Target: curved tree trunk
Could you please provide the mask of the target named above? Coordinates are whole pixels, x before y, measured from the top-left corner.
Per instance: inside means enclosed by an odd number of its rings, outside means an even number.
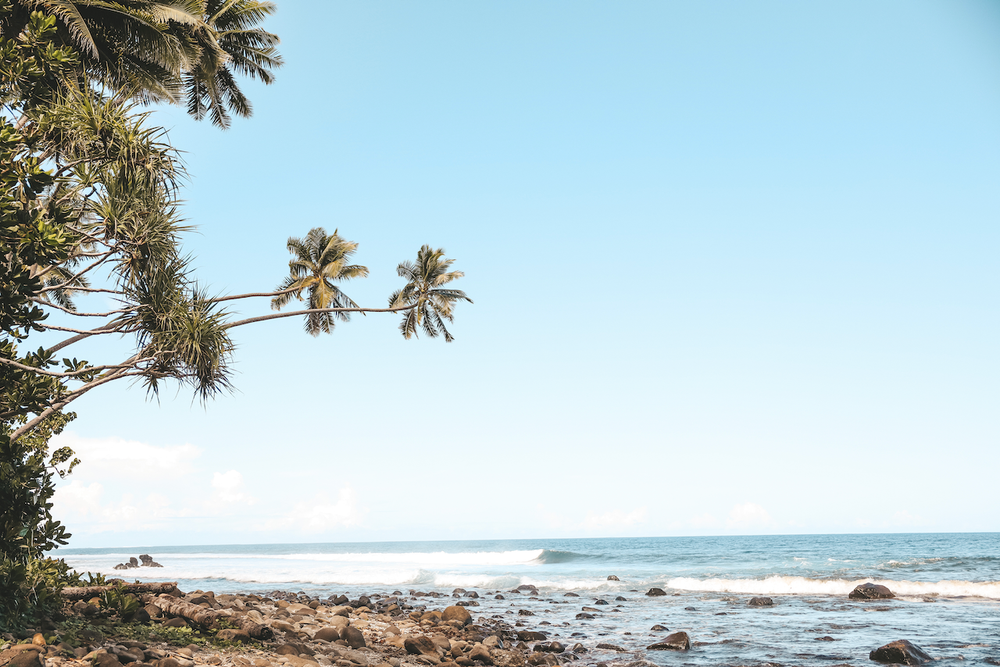
[[[153,582],[149,583],[121,584],[117,585],[126,593],[141,594],[153,594],[170,593],[178,588],[176,582]],[[104,585],[106,586],[64,587],[61,592],[62,596],[70,600],[78,600],[85,599],[100,595],[106,591],[115,588],[115,585]]]

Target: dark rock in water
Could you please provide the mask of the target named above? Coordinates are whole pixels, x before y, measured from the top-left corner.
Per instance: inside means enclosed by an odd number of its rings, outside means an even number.
[[[616,651],[617,652],[627,652],[627,649],[620,646],[615,645],[608,643],[599,643],[596,648],[599,649]]]
[[[518,615],[523,616],[531,616],[535,615],[533,611],[528,610],[520,609],[522,610],[518,610]]]
[[[602,599],[597,599],[594,604],[597,605],[606,605],[610,604],[606,601]]]
[[[139,562],[137,558],[135,557],[130,557],[129,561],[129,565],[134,568],[139,566]]]
[[[769,597],[752,597],[748,603],[749,606],[773,606],[773,600]]]
[[[665,596],[666,592],[663,589],[654,587],[655,588],[650,588],[646,595],[651,597],[656,596]]]
[[[619,577],[615,575],[609,575],[607,578],[608,581],[620,581]]]
[[[581,643],[577,643],[570,649],[572,653],[579,654],[586,653],[587,651],[586,647]]]
[[[413,655],[431,655],[436,658],[438,655],[437,645],[428,637],[423,635],[408,637],[404,640],[404,647],[407,653]]]
[[[474,600],[464,600],[456,602],[456,605],[464,607],[474,606],[480,606],[480,603]]]
[[[533,594],[537,594],[538,590],[536,586],[527,584],[523,584],[518,586],[515,590],[521,592],[529,592]]]
[[[690,649],[690,640],[687,632],[675,632],[665,638],[661,641],[648,646],[647,650],[675,650],[686,651]]]
[[[860,599],[864,600],[896,598],[895,594],[885,586],[881,585],[877,585],[869,582],[858,586],[849,594],[849,599]]]
[[[532,648],[536,652],[563,653],[565,650],[565,646],[557,641],[538,643]]]
[[[661,632],[662,631],[670,631],[668,630],[670,629],[665,626],[659,624],[652,626],[651,631]]]
[[[577,594],[572,592],[568,592],[564,594],[564,597],[581,597]]]
[[[1000,665],[1000,659],[991,657],[988,657],[984,659],[984,663],[985,662],[992,665]]]
[[[817,641],[836,641],[833,637],[826,635],[828,636],[824,636],[813,638]]]
[[[546,635],[544,633],[535,631],[519,631],[517,634],[518,640],[522,642],[535,641],[542,641],[546,639]]]
[[[933,660],[930,656],[921,649],[907,640],[896,640],[870,652],[870,660],[883,663],[896,664],[914,665]]]
[[[142,566],[149,567],[163,567],[163,566],[155,562],[148,554],[144,554],[139,556]]]
[[[577,614],[575,618],[578,620],[590,620],[595,618],[594,614],[583,612]]]
[[[496,594],[494,597],[494,599],[499,600],[505,600],[506,598],[501,594]]]
[[[555,667],[559,664],[559,660],[555,655],[544,652],[531,652],[526,660],[527,664],[533,667]]]
[[[339,606],[347,605],[350,599],[345,595],[339,595],[335,599],[331,600],[334,605]]]
[[[362,632],[358,629],[352,626],[348,626],[341,632],[341,639],[345,640],[351,648],[356,649],[366,647],[366,641]]]
[[[478,593],[475,591],[469,591],[464,594],[464,597],[471,598],[475,599],[480,597]]]
[[[463,588],[455,588],[452,592],[452,596],[460,596],[464,595],[467,591]]]
[[[594,607],[585,606],[580,609],[584,612],[590,612],[595,613],[600,612],[600,610]]]
[[[684,609],[687,611],[696,611],[698,610],[694,607],[685,607]]]
[[[627,601],[627,598],[626,598],[622,596],[617,596],[615,599],[615,601]]]

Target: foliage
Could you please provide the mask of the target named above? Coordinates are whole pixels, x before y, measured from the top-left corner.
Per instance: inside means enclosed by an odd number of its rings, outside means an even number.
[[[445,320],[452,322],[455,304],[460,300],[472,301],[463,291],[443,287],[449,283],[464,276],[464,272],[448,270],[455,260],[445,258],[443,249],[432,250],[429,245],[423,245],[418,253],[416,262],[401,262],[397,268],[397,274],[407,280],[407,284],[389,297],[390,308],[413,307],[404,312],[399,328],[405,338],[416,336],[418,329],[422,329],[430,338],[443,334],[447,342],[452,342],[454,338],[443,324]]]
[[[139,599],[133,594],[127,592],[123,584],[119,583],[106,589],[100,596],[101,607],[114,613],[118,614],[120,618],[127,620],[131,619],[140,606]]]
[[[357,304],[333,283],[368,276],[368,267],[348,263],[352,255],[356,252],[358,244],[344,240],[337,231],[328,236],[322,227],[311,229],[304,239],[288,238],[287,247],[294,257],[289,263],[290,274],[275,290],[280,293],[271,300],[273,310],[280,310],[294,296],[302,302],[302,291],[308,291],[307,308],[311,310],[335,308],[359,308]],[[309,313],[305,319],[305,331],[314,336],[324,333],[331,333],[337,319],[349,321],[351,313],[338,310],[331,312],[321,312]]]
[[[10,631],[52,617],[60,608],[62,601],[59,592],[64,586],[80,585],[79,577],[62,559],[37,558],[19,562],[9,558],[5,554],[0,557],[0,631]]]

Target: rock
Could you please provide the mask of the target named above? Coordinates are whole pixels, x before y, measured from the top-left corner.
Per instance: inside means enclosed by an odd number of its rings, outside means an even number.
[[[534,585],[522,584],[513,590],[520,592],[529,592],[533,594],[537,595],[538,591],[537,587]]]
[[[139,563],[138,559],[134,557],[130,557],[129,562],[129,566],[133,568],[139,567]]]
[[[651,629],[651,631],[661,632],[664,631],[669,631],[669,628],[660,624],[655,624]]]
[[[564,597],[581,597],[577,594],[572,592],[568,592],[564,594]]]
[[[595,618],[594,614],[589,613],[585,612],[582,612],[577,614],[575,618],[578,620],[590,620]]]
[[[774,604],[772,599],[769,597],[752,597],[748,603],[749,606],[771,606]]]
[[[419,636],[409,637],[404,640],[404,647],[407,653],[413,655],[430,655],[435,657],[439,656],[437,646],[428,636]]]
[[[602,599],[597,599],[594,604],[599,606],[604,605],[610,604],[606,601]]]
[[[116,647],[113,650],[119,661],[123,664],[127,664],[135,662],[143,662],[145,659],[145,655],[143,651],[137,648],[126,648]]]
[[[535,631],[519,631],[517,634],[518,640],[523,642],[536,641],[542,641],[546,639],[546,635],[544,633]]]
[[[367,646],[363,633],[359,629],[349,626],[341,632],[341,639],[345,640],[351,648],[356,649],[362,648]]]
[[[341,638],[341,630],[335,627],[324,627],[319,630],[313,635],[313,639],[318,640],[322,640],[330,642],[334,642]],[[399,634],[397,630],[396,634]]]
[[[581,611],[585,612],[598,613],[601,611],[600,610],[594,607],[585,606],[581,608]]]
[[[933,660],[930,656],[921,649],[907,640],[896,640],[870,652],[870,660],[883,663],[913,665]]]
[[[475,591],[469,591],[464,594],[464,597],[471,598],[475,599],[480,597],[478,593]]]
[[[668,594],[662,589],[654,587],[655,588],[650,588],[646,595],[651,597],[660,596],[664,596]]]
[[[163,567],[158,563],[154,562],[152,558],[148,554],[144,554],[139,556],[139,560],[142,562],[142,566],[149,567]]]
[[[80,640],[90,644],[97,644],[104,641],[104,636],[100,631],[92,627],[84,627],[79,633]]]
[[[12,667],[43,667],[44,664],[41,658],[41,647],[33,644],[18,644],[0,652],[0,665],[8,665]]]
[[[116,656],[103,650],[99,650],[87,655],[85,659],[89,659],[91,663],[94,667],[120,667],[121,663]]]
[[[251,641],[250,635],[241,629],[222,629],[216,635],[217,639],[224,641],[244,643],[247,643]]]
[[[608,581],[620,581],[619,577],[615,575],[609,575],[607,578]]]
[[[180,628],[186,627],[187,625],[186,621],[182,618],[172,618],[162,623],[163,627]]]
[[[816,637],[815,640],[818,641],[837,641],[832,637],[827,635],[827,636]]]
[[[627,649],[623,648],[623,647],[607,643],[599,643],[596,648],[599,649],[616,651],[617,652],[627,652]]]
[[[535,615],[534,612],[533,612],[529,610],[521,609],[519,610],[518,611],[518,615],[523,616],[531,616]]]
[[[468,658],[474,662],[475,662],[487,665],[493,665],[494,661],[489,652],[481,643],[477,643],[468,654]]]
[[[506,598],[501,594],[496,594],[494,597],[494,599],[499,600],[505,600]]]
[[[687,632],[675,632],[665,638],[661,641],[648,646],[646,650],[675,650],[686,651],[690,649],[690,640]]]
[[[881,585],[877,585],[869,582],[858,586],[849,594],[849,599],[860,599],[864,600],[896,598],[895,594],[885,586]]]
[[[441,620],[445,622],[458,621],[464,626],[470,624],[472,621],[472,617],[469,611],[463,606],[454,605],[445,608],[445,609],[441,614]]]
[[[131,620],[136,623],[145,624],[151,620],[151,616],[145,608],[139,608],[133,615]]]
[[[627,598],[626,598],[622,596],[617,596],[615,599],[615,601],[627,601]]]

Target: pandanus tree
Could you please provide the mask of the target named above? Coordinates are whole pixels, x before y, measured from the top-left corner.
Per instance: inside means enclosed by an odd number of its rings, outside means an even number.
[[[335,283],[367,276],[369,272],[366,266],[350,264],[350,258],[356,251],[359,244],[345,240],[336,230],[329,236],[323,228],[318,227],[309,231],[304,238],[288,238],[287,247],[293,258],[289,263],[290,275],[277,287],[278,294],[271,301],[273,310],[279,310],[294,297],[301,301],[306,301],[308,310],[315,312],[307,312],[304,327],[306,332],[314,336],[332,332],[336,320],[349,321],[350,313],[343,310],[360,308]],[[308,295],[303,298],[303,291]]]
[[[408,339],[417,335],[418,329],[423,331],[429,338],[443,334],[447,343],[455,340],[443,323],[453,321],[454,308],[461,299],[473,303],[463,291],[444,287],[465,274],[460,271],[448,271],[455,260],[444,257],[444,249],[433,250],[427,245],[423,245],[418,253],[416,262],[401,262],[397,268],[398,275],[408,280],[406,285],[392,294],[389,299],[389,308],[398,309],[409,307],[404,313],[399,328],[404,337]]]

